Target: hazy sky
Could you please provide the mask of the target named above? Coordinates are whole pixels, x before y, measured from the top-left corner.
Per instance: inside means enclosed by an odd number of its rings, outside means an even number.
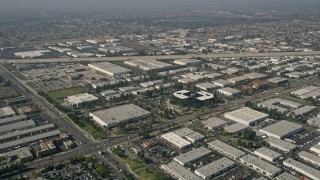
[[[175,8],[240,8],[286,8],[286,7],[291,8],[301,7],[305,8],[312,7],[320,7],[320,0],[0,0],[0,10],[4,11],[4,10],[8,11],[26,9],[30,10],[61,9],[81,9],[104,8],[131,8],[150,8],[148,7],[157,8],[166,8],[170,7]]]

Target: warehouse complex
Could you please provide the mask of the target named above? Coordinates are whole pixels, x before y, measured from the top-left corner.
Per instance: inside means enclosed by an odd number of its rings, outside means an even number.
[[[242,163],[247,166],[255,170],[256,170],[262,174],[270,178],[274,177],[279,174],[281,173],[281,169],[260,159],[252,155],[249,154],[240,158],[241,163]]]
[[[245,155],[245,153],[241,151],[236,148],[229,145],[219,140],[216,140],[209,143],[208,142],[208,147],[219,152],[228,156],[234,159],[239,159],[240,157]]]
[[[201,178],[196,175],[181,165],[174,161],[170,162],[171,163],[161,165],[161,169],[163,169],[163,170],[177,179],[182,180],[201,180]]]
[[[210,130],[213,130],[218,129],[228,124],[227,123],[227,122],[218,118],[210,118],[210,119],[202,121],[202,124],[207,128]]]
[[[315,180],[319,179],[320,175],[320,171],[313,168],[302,163],[292,159],[293,158],[288,158],[290,159],[287,159],[283,162],[284,166],[291,168],[296,171],[303,174],[312,179],[316,179]]]
[[[129,61],[126,61],[124,62],[125,64],[133,67],[138,68],[144,71],[159,71],[173,69],[174,67],[173,65],[154,60],[133,60]]]
[[[188,152],[175,157],[173,160],[184,166],[188,164],[198,160],[211,153],[211,151],[203,147],[202,147],[189,151]]]
[[[304,128],[300,125],[298,125],[294,123],[282,120],[276,123],[259,130],[261,132],[269,136],[271,136],[279,139],[283,139],[294,135],[304,130]]]
[[[89,67],[95,70],[110,76],[115,76],[113,77],[129,74],[132,72],[131,70],[114,64],[107,62],[102,62],[100,63],[88,64]]]
[[[231,120],[248,126],[253,125],[257,122],[264,120],[268,118],[268,115],[252,109],[245,107],[234,111],[229,112],[224,114],[224,117]]]
[[[86,93],[82,93],[84,94],[79,94],[71,96],[67,96],[69,97],[65,98],[65,102],[69,104],[70,106],[74,106],[72,107],[78,108],[84,105],[84,104],[93,103],[99,100],[98,99],[98,98],[93,95]]]
[[[179,60],[175,60],[174,63],[175,64],[183,66],[192,66],[201,64],[202,62],[201,60],[193,59],[177,59]]]
[[[299,108],[303,106],[302,104],[291,101],[278,98],[273,98],[275,99],[270,99],[265,101],[258,104],[258,106],[263,107],[270,109],[274,109],[278,111],[283,114],[289,112],[291,108],[292,109],[296,109]]]
[[[100,125],[103,126],[110,128],[117,126],[120,122],[123,123],[139,120],[141,120],[149,117],[151,113],[135,105],[131,104],[126,104],[128,105],[124,105],[108,109],[96,111],[89,114],[93,119],[96,122]]]
[[[280,157],[281,157],[281,154],[280,154],[265,147],[262,147],[254,151],[254,155],[255,154],[260,157],[271,162],[273,162]]]
[[[305,161],[310,163],[316,166],[316,167],[320,167],[320,157],[310,153],[306,151],[302,151],[298,153],[298,156]]]
[[[180,149],[185,148],[191,145],[191,143],[194,143],[202,140],[206,137],[199,133],[192,130],[188,128],[181,128],[181,129],[161,135],[161,139],[162,138],[166,140]]]
[[[266,138],[265,141],[266,142],[272,147],[282,151],[286,153],[287,153],[291,152],[297,148],[297,146],[289,142],[276,138],[271,136],[271,137]]]
[[[235,166],[235,162],[232,161],[227,158],[224,157],[222,158],[204,166],[200,168],[195,170],[195,174],[196,174],[202,178],[203,179],[208,180],[206,179],[211,179],[231,169]]]

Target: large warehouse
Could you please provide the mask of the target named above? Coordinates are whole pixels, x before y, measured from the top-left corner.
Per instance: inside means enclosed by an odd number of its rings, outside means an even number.
[[[121,122],[126,123],[124,122],[139,120],[150,117],[150,112],[147,111],[139,107],[132,104],[126,104],[128,105],[124,105],[108,109],[96,111],[89,114],[93,119],[95,121],[102,126],[107,126],[105,127],[111,128],[116,126]]]
[[[131,70],[114,64],[107,62],[102,62],[100,63],[88,64],[89,67],[95,70],[108,75],[111,76],[119,76],[129,74],[132,72]]]
[[[301,163],[291,158],[287,159],[283,162],[283,165],[292,169],[312,179],[319,179],[320,175],[320,171],[316,169]]]
[[[195,170],[195,173],[203,179],[211,179],[215,177],[216,177],[224,172],[226,172],[236,166],[235,162],[232,161],[227,158],[224,157],[220,159],[212,162],[200,168]]]
[[[224,114],[224,117],[231,120],[236,122],[241,123],[248,126],[255,124],[257,122],[264,120],[268,118],[268,115],[252,109],[245,107],[234,111],[229,112]]]
[[[167,173],[171,175],[177,179],[182,180],[201,180],[201,178],[196,175],[192,172],[187,169],[181,165],[174,161],[171,162],[167,164],[163,164],[161,165],[161,169],[162,169]]]
[[[227,155],[228,156],[234,159],[239,159],[240,157],[245,155],[245,153],[232,146],[229,145],[219,140],[215,140],[209,143],[208,142],[208,147],[214,150]]]
[[[272,136],[279,139],[283,139],[294,135],[304,130],[305,129],[301,126],[294,123],[282,120],[276,123],[259,130],[260,132],[264,133],[269,136]]]
[[[159,71],[173,69],[174,67],[173,65],[154,60],[132,60],[130,61],[125,61],[124,63],[130,66],[138,68],[144,71]]]
[[[83,93],[81,94],[74,95],[72,96],[68,96],[64,101],[69,104],[69,105],[74,107],[77,108],[81,107],[84,104],[88,103],[92,103],[98,101],[98,98],[93,95],[87,93]]]
[[[187,152],[178,156],[174,157],[174,161],[175,161],[184,166],[188,164],[198,160],[211,153],[211,151],[204,147],[201,147]]]

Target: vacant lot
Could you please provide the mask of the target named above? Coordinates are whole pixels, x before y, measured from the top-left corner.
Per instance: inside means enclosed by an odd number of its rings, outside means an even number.
[[[74,88],[70,88],[57,91],[53,91],[48,93],[52,98],[57,99],[61,99],[69,96],[78,94],[83,93],[86,91],[81,87],[72,87]]]
[[[16,90],[11,87],[10,87],[2,86],[4,87],[0,87],[0,100],[10,98],[17,97],[21,95],[16,91]]]

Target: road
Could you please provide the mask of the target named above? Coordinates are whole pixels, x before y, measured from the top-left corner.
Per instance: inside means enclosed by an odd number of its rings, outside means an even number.
[[[0,59],[0,63],[43,63],[58,62],[62,63],[71,62],[87,62],[110,61],[122,61],[135,59],[150,60],[148,59],[159,60],[184,59],[185,58],[196,58],[198,57],[207,59],[214,58],[229,58],[252,57],[263,57],[296,56],[309,56],[320,55],[320,51],[315,51],[311,52],[284,52],[262,53],[236,53],[228,54],[224,53],[218,54],[219,53],[209,54],[201,54],[179,55],[157,56],[133,56],[129,57],[125,56],[117,57],[103,57],[99,58],[95,57],[91,58],[58,58],[36,59]]]

